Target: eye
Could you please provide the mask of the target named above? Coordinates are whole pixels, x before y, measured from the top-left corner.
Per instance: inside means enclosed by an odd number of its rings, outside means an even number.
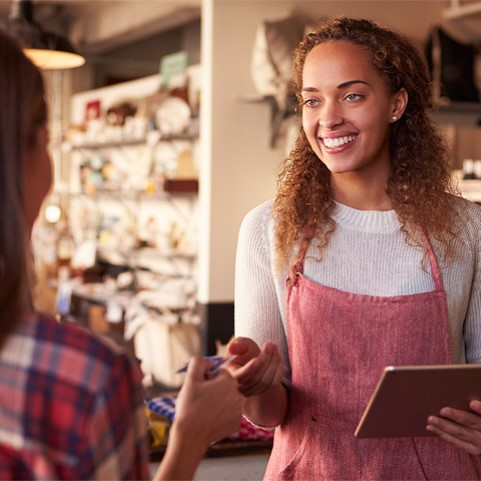
[[[303,100],[303,106],[308,107],[312,107],[316,106],[319,102],[315,99],[310,98]]]
[[[346,95],[345,100],[347,100],[349,102],[353,102],[359,100],[360,100],[365,97],[364,96],[360,94],[356,94],[353,93]]]

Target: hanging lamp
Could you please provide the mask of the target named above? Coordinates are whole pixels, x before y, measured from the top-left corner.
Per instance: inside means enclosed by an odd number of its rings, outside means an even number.
[[[11,7],[7,29],[16,37],[22,46],[26,55],[33,61],[33,63],[43,70],[60,70],[69,69],[81,66],[85,63],[85,58],[78,53],[66,38],[50,32],[45,31],[33,20],[33,8],[31,0],[14,0]]]

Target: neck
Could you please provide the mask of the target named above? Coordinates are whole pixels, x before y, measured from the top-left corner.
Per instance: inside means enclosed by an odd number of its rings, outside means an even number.
[[[359,210],[371,210],[386,211],[392,209],[392,204],[390,199],[386,192],[386,181],[373,181],[370,179],[360,178],[349,173],[343,173],[341,174],[331,174],[331,189],[334,200],[340,203]]]

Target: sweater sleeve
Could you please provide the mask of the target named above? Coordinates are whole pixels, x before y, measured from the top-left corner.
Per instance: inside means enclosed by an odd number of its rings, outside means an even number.
[[[474,263],[473,276],[469,301],[464,324],[464,337],[466,352],[466,359],[468,363],[481,363],[481,207],[477,206],[471,205],[470,212],[470,217],[465,224],[465,228],[469,236],[469,247],[473,252]]]
[[[268,340],[278,345],[283,356],[286,366],[289,367],[285,329],[282,320],[282,311],[285,300],[276,290],[275,276],[273,270],[273,241],[270,235],[272,223],[271,216],[272,200],[257,207],[247,214],[242,223],[239,232],[236,258],[235,289],[235,335],[252,338],[262,348]],[[290,373],[285,373],[288,378]]]

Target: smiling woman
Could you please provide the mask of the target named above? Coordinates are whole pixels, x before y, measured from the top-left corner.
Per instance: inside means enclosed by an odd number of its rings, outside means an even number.
[[[339,201],[351,206],[368,210],[391,207],[385,188],[389,170],[389,139],[390,121],[394,116],[401,118],[407,104],[407,91],[403,88],[393,94],[384,80],[370,63],[368,53],[359,46],[345,41],[321,43],[310,51],[304,63],[302,96],[303,102],[303,128],[308,141],[316,154],[331,172],[331,187],[334,197]],[[369,178],[370,186],[368,193],[363,190],[365,178]],[[321,75],[328,71],[330,75]],[[351,181],[346,183],[347,176]],[[356,196],[356,185],[359,190]],[[341,173],[347,174],[339,177]]]
[[[234,373],[245,397],[244,414],[256,424],[276,426],[273,449],[265,477],[270,480],[307,479],[325,480],[338,479],[481,479],[481,400],[470,401],[470,412],[453,409],[442,410],[443,417],[431,416],[426,421],[428,437],[363,440],[354,438],[355,428],[385,365],[481,363],[481,207],[454,194],[445,143],[430,119],[431,83],[423,57],[413,44],[403,36],[369,20],[343,17],[326,22],[304,37],[295,54],[294,91],[302,108],[302,128],[280,175],[276,197],[248,213],[240,228],[236,265],[235,320],[236,336],[227,347],[236,356]]]

